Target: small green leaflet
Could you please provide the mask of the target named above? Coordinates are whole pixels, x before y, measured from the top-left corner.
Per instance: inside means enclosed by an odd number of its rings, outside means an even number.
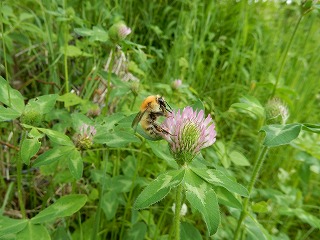
[[[50,240],[51,238],[48,231],[43,225],[37,224],[32,224],[29,220],[27,227],[26,227],[21,231],[17,234],[16,239],[37,239],[46,240]]]
[[[51,222],[53,222],[55,219],[70,216],[81,209],[83,207],[87,200],[87,196],[82,194],[73,194],[65,196],[64,196],[59,199],[54,203],[43,210],[30,220],[34,224],[42,223]]]
[[[247,189],[240,184],[235,181],[222,172],[217,170],[202,168],[204,169],[195,168],[191,168],[192,171],[200,177],[207,182],[216,186],[220,186],[223,187],[229,191],[233,193],[236,193],[242,196],[248,197],[248,193]]]
[[[259,101],[255,97],[251,96],[244,96],[240,98],[240,102],[239,103],[235,103],[231,105],[231,108],[233,108],[239,111],[240,112],[248,113],[251,117],[255,119],[257,118],[264,119],[265,117],[265,111],[263,107]]]
[[[22,143],[20,151],[22,161],[29,166],[30,160],[39,150],[41,146],[41,142],[36,138],[25,138]]]
[[[12,219],[8,217],[4,216],[0,216],[0,237],[1,237],[8,234],[13,234],[18,232],[24,229],[28,223],[28,220],[24,219]]]
[[[169,192],[171,188],[175,187],[181,183],[184,177],[185,171],[184,169],[180,169],[178,170],[171,170],[166,172],[162,174],[156,179],[152,182],[141,192],[136,201],[134,204],[134,209],[141,209],[146,208],[155,203],[163,199]]]
[[[268,125],[263,127],[260,131],[264,131],[266,134],[263,145],[267,146],[268,147],[274,147],[288,144],[292,141],[298,137],[302,127],[301,124],[291,124],[283,125],[275,124],[273,125]]]
[[[64,146],[58,146],[48,150],[42,154],[34,161],[33,166],[34,167],[38,167],[43,165],[47,165],[53,163],[54,161],[58,161],[58,160],[67,158],[71,152],[75,149],[74,147]]]
[[[117,211],[119,203],[119,200],[116,192],[114,191],[109,191],[105,193],[104,194],[102,200],[101,206],[103,211],[105,214],[107,220],[109,221],[113,219]]]
[[[181,239],[186,240],[202,240],[202,237],[198,229],[196,228],[191,224],[187,222],[182,222],[181,225]]]
[[[0,102],[1,102],[7,106],[9,108],[20,114],[22,114],[23,111],[25,106],[24,103],[24,99],[20,92],[12,88],[11,87],[9,84],[4,78],[0,76]]]
[[[70,152],[68,156],[66,156],[66,157],[68,161],[68,165],[70,172],[74,178],[78,180],[82,177],[83,171],[83,161],[80,152],[75,148],[73,148],[71,152]]]
[[[0,105],[0,121],[7,121],[12,120],[19,117],[23,112],[25,106],[23,97],[20,92],[12,88],[9,84],[4,78],[0,76],[0,103],[3,103],[6,106],[1,106],[1,104]]]
[[[44,114],[49,113],[53,109],[55,104],[58,97],[58,95],[56,94],[48,94],[50,95],[45,95],[30,99],[25,108],[25,112],[32,111],[30,110],[35,110],[41,114],[43,115]]]
[[[185,179],[184,182],[186,190],[186,197],[190,204],[201,213],[209,231],[209,235],[213,235],[217,230],[220,223],[220,215],[218,203],[216,195],[214,191],[210,185],[199,177],[192,171],[190,169],[186,169]]]
[[[18,112],[17,111],[10,108],[5,108],[7,107],[0,106],[0,121],[9,121],[17,118],[22,114]]]

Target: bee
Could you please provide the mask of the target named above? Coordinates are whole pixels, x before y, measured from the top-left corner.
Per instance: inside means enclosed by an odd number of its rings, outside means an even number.
[[[140,107],[140,112],[137,114],[132,123],[132,126],[136,131],[139,121],[141,124],[142,129],[152,138],[155,139],[161,137],[160,133],[161,134],[169,134],[171,135],[168,131],[162,128],[156,121],[160,116],[168,117],[170,112],[171,113],[172,113],[172,109],[162,96],[158,95],[151,95],[153,96],[148,96],[142,103]]]

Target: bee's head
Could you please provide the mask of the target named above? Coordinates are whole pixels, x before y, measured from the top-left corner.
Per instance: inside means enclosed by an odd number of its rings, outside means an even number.
[[[172,108],[170,106],[165,100],[162,96],[157,96],[157,100],[159,104],[161,109],[162,109],[163,112],[167,112],[166,111],[170,113],[172,113]]]

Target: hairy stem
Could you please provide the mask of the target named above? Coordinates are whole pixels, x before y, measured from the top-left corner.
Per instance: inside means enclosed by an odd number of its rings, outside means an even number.
[[[179,184],[176,190],[176,195],[175,212],[174,220],[175,236],[174,240],[180,240],[180,213],[181,209],[182,193],[182,184]]]

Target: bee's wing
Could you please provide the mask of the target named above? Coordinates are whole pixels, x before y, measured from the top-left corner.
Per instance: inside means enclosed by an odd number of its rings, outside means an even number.
[[[141,112],[138,113],[134,119],[131,126],[132,126],[132,129],[133,127],[135,131],[136,131],[138,124],[142,118],[143,116],[146,112],[146,109],[145,111]]]

